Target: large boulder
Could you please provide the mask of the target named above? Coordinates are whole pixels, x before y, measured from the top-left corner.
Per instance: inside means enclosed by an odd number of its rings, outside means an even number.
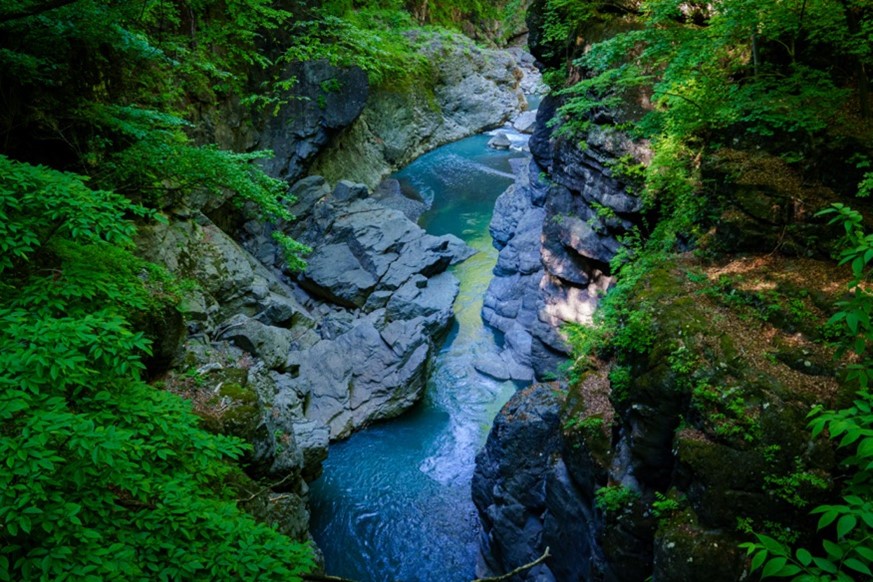
[[[379,420],[397,416],[418,400],[424,387],[430,346],[425,335],[420,332],[404,345],[399,354],[387,343],[371,320],[366,320],[334,340],[323,340],[308,350],[290,353],[289,368],[293,370],[295,389],[303,392],[306,404],[303,411],[306,418],[328,427],[331,439],[344,438],[354,430]]]
[[[203,215],[195,214],[194,219],[175,220],[164,224],[158,223],[141,227],[139,231],[138,248],[145,258],[164,266],[178,277],[196,282],[196,286],[183,301],[183,311],[190,330],[197,333],[212,329],[218,324],[237,314],[258,318],[262,323],[290,328],[297,326],[309,328],[315,325],[311,315],[296,299],[292,290],[223,231]]]
[[[515,394],[497,416],[484,449],[477,457],[471,492],[482,522],[481,551],[478,575],[504,574],[537,558],[550,546],[552,557],[544,563],[524,572],[513,579],[528,581],[549,581],[579,579],[582,574],[590,571],[587,560],[578,554],[579,548],[590,545],[587,535],[585,521],[589,514],[567,472],[560,457],[562,446],[560,419],[561,402],[556,396],[556,386],[536,385]]]

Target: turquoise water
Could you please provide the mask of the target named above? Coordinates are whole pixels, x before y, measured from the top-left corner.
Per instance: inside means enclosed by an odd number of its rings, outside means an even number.
[[[495,349],[493,334],[484,327],[479,313],[497,256],[487,229],[496,197],[513,182],[508,160],[523,154],[487,149],[488,136],[474,136],[429,152],[395,175],[405,190],[414,191],[432,203],[432,209],[421,218],[421,225],[433,234],[454,233],[480,252],[452,270],[462,285],[455,304],[456,322],[435,359],[424,402],[403,417],[355,434],[347,440],[332,446],[321,478],[312,484],[312,533],[325,555],[327,573],[363,582],[459,582],[473,580],[478,544],[478,519],[469,494],[476,453],[484,443],[492,419],[518,386],[510,382],[498,382],[476,372],[472,363]]]

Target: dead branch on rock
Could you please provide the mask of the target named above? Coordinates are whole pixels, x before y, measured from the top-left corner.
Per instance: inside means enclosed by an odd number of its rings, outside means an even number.
[[[548,546],[542,555],[535,560],[519,567],[506,574],[495,577],[479,578],[472,581],[473,582],[496,582],[508,579],[527,570],[528,570],[543,562],[550,557],[550,549]]]

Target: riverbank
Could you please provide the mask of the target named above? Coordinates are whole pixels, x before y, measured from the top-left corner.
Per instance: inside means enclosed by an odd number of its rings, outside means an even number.
[[[518,385],[489,378],[478,372],[476,368],[493,357],[498,347],[493,331],[485,327],[479,313],[497,256],[487,230],[495,199],[510,184],[513,176],[510,161],[525,159],[522,152],[493,150],[486,145],[491,136],[479,135],[444,146],[423,156],[393,176],[406,193],[429,201],[432,208],[421,217],[421,224],[430,234],[458,236],[478,253],[449,270],[460,281],[460,292],[454,304],[455,321],[446,340],[434,356],[423,402],[403,417],[353,435],[348,440],[331,446],[322,477],[312,485],[313,535],[324,553],[327,573],[361,581],[398,580],[438,580],[464,582],[475,577],[479,529],[469,490],[476,455],[483,444],[491,420]]]

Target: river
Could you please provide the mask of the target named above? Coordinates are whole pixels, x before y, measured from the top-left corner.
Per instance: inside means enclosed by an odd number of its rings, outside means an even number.
[[[435,357],[424,401],[400,418],[365,430],[331,447],[322,477],[311,485],[312,533],[324,553],[327,573],[363,582],[460,582],[474,579],[478,547],[479,521],[469,492],[476,454],[485,441],[493,417],[519,386],[511,382],[498,382],[475,371],[473,362],[494,353],[499,339],[481,320],[482,301],[498,256],[487,230],[495,200],[513,181],[509,160],[526,155],[516,151],[499,151],[487,148],[488,135],[477,135],[437,149],[422,156],[395,175],[405,190],[415,192],[433,204],[419,222],[430,234],[456,234],[479,253],[452,269],[461,286],[455,305],[456,322]]]

